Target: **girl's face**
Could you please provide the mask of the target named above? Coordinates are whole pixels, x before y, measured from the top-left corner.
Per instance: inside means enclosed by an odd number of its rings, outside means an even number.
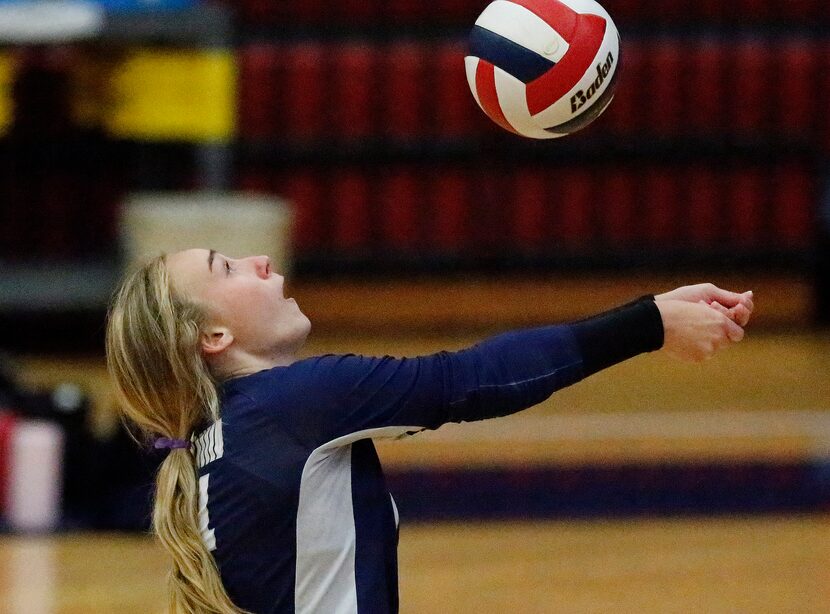
[[[261,357],[294,352],[302,345],[310,330],[310,321],[301,311],[295,300],[284,296],[284,277],[271,271],[269,259],[265,256],[254,256],[237,259],[206,249],[192,249],[169,255],[166,260],[176,289],[203,306],[207,313],[207,332],[227,330],[238,348]]]

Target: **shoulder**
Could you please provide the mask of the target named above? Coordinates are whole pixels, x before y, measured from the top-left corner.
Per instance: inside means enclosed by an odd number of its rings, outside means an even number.
[[[321,392],[340,397],[358,386],[369,383],[393,370],[408,359],[397,359],[389,356],[375,357],[353,354],[326,354],[299,361],[291,365],[288,370],[294,369],[288,379],[308,382]]]
[[[397,360],[390,357],[370,357],[354,354],[324,354],[303,359],[286,366],[276,367],[225,381],[221,386],[224,399],[234,397],[255,402],[262,399],[273,399],[275,395],[282,397],[296,396],[307,399],[309,394],[316,395],[338,391],[344,386],[350,386],[370,375],[379,367]]]

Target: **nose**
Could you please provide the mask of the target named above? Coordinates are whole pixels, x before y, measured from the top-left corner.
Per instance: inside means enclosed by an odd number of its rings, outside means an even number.
[[[270,264],[270,259],[266,256],[257,256],[253,258],[256,272],[259,277],[266,279],[270,276],[271,271]]]

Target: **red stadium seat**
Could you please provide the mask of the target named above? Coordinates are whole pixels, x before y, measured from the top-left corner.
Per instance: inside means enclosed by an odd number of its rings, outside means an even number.
[[[584,168],[572,168],[552,172],[553,181],[550,186],[550,194],[557,204],[553,209],[551,234],[554,238],[552,249],[562,248],[567,252],[583,251],[593,242],[593,214],[596,200],[594,190],[594,173]]]
[[[513,193],[511,199],[512,211],[511,220],[512,234],[511,238],[520,251],[536,251],[545,247],[548,242],[548,231],[550,211],[549,201],[551,193],[546,170],[535,168],[527,168],[518,171],[513,180]]]
[[[434,19],[435,12],[433,12],[432,5],[421,0],[386,0],[383,5],[384,9],[383,13],[387,23],[394,24],[404,23],[411,24],[416,24],[428,22]]]
[[[483,119],[483,114],[481,114],[469,89],[464,73],[464,61],[465,49],[463,45],[456,43],[446,43],[437,46],[428,64],[434,67],[434,103],[433,111],[435,120],[434,133],[440,137],[455,138],[467,136],[473,133],[476,119]]]
[[[327,96],[326,49],[321,44],[311,43],[300,43],[287,48],[283,61],[286,67],[286,77],[284,85],[284,133],[289,139],[301,141],[320,139],[325,132],[332,102]]]
[[[599,220],[601,233],[605,246],[612,248],[629,248],[633,246],[641,220],[638,210],[638,199],[636,178],[630,169],[613,169],[603,175],[601,192],[598,196],[597,203],[600,209]]]
[[[332,212],[331,220],[332,228],[332,247],[339,251],[356,254],[367,250],[371,247],[372,231],[372,223],[371,196],[373,191],[366,173],[358,170],[343,170],[337,172],[333,178],[328,198]]]
[[[509,232],[509,223],[510,213],[513,209],[510,177],[504,168],[488,164],[467,172],[470,184],[471,196],[470,226],[469,231],[471,248],[477,253],[489,256],[500,255],[500,250],[510,245]]]
[[[383,102],[381,119],[386,127],[387,134],[393,139],[412,140],[419,138],[423,132],[425,99],[428,93],[424,87],[424,62],[425,56],[423,46],[416,43],[395,43],[385,50],[384,65],[381,89]],[[463,78],[463,72],[459,71],[459,78]]]
[[[815,76],[820,73],[818,47],[810,41],[801,39],[784,42],[777,56],[780,73],[776,89],[778,103],[776,118],[774,124],[777,131],[786,136],[812,138],[816,127],[816,119],[819,115],[819,102],[822,89]]]
[[[780,17],[787,12],[786,6],[787,2],[778,2],[774,3],[769,0],[734,0],[730,3],[733,10],[733,15],[738,15],[742,17],[741,21],[760,22],[773,21]]]
[[[382,179],[377,187],[378,199],[378,210],[381,223],[380,237],[382,244],[387,250],[399,252],[410,252],[419,246],[422,230],[419,221],[422,204],[419,181],[415,170],[408,168],[397,168]]]
[[[643,14],[644,6],[643,0],[604,0],[603,5],[617,25],[623,22],[629,22],[634,21]]]
[[[682,240],[682,222],[679,215],[680,198],[679,179],[677,173],[667,169],[658,168],[645,170],[643,181],[643,205],[644,209],[641,222],[643,229],[643,239],[646,244],[662,247],[675,247],[678,241]]]
[[[815,215],[818,197],[815,180],[809,171],[803,167],[794,164],[779,167],[773,175],[773,213],[772,244],[784,248],[808,248],[815,238]]]
[[[378,16],[382,9],[383,4],[377,0],[340,0],[329,5],[329,11],[337,15],[337,21],[342,23],[363,25],[376,23]]]
[[[366,138],[373,135],[375,128],[374,121],[376,116],[375,107],[377,84],[375,80],[378,71],[377,50],[367,44],[352,43],[341,46],[330,52],[334,59],[332,94],[333,107],[332,111],[333,121],[330,126],[335,137],[350,141]]]
[[[786,2],[774,2],[774,0],[768,0],[769,2],[786,11],[786,18],[791,21],[801,22],[809,24],[816,24],[814,23],[826,24],[830,15],[827,10],[827,4],[825,0],[789,0]]]
[[[723,42],[714,38],[706,38],[692,45],[686,53],[688,60],[684,63],[687,92],[686,108],[684,113],[686,128],[692,134],[715,134],[732,124],[724,110],[724,104],[727,79],[725,72],[727,49]]]
[[[720,0],[692,0],[690,3],[689,22],[704,22],[710,25],[717,25],[722,23],[727,20],[727,16],[731,17],[730,13],[735,14],[730,8],[729,4]]]
[[[728,98],[728,117],[736,133],[742,136],[758,136],[769,128],[770,109],[773,92],[772,52],[768,43],[759,39],[751,39],[740,42],[732,55],[730,96]]]
[[[276,110],[280,107],[274,104],[279,92],[275,80],[277,67],[280,60],[278,47],[270,45],[253,45],[243,48],[239,55],[239,89],[238,112],[239,131],[243,138],[263,140],[279,135],[278,122],[279,114]]]
[[[778,2],[774,0],[741,0],[739,6],[740,14],[745,14],[745,11],[755,11],[754,21],[760,21],[770,23],[796,23],[813,24],[827,18],[826,3],[821,0],[788,0],[784,2]]]
[[[473,2],[470,0],[440,0],[433,4],[435,15],[435,20],[442,23],[455,24],[461,23],[470,25],[474,23],[479,13],[483,10],[487,3],[485,2]]]
[[[642,20],[644,15],[652,15],[655,23],[663,25],[673,25],[682,24],[688,22],[690,15],[694,14],[694,9],[690,6],[691,0],[650,0],[646,0],[641,3],[640,12],[634,16],[634,20]]]
[[[820,52],[819,59],[819,68],[815,78],[818,82],[819,91],[825,110],[830,102],[830,41],[824,41],[819,47]],[[819,121],[818,132],[821,137],[825,153],[830,151],[830,114],[823,110],[819,115]]]
[[[618,134],[629,135],[635,133],[647,124],[649,111],[651,107],[642,84],[647,81],[645,60],[648,54],[646,47],[641,43],[634,40],[625,44],[621,51],[622,68],[618,73],[618,82],[613,101],[604,113],[610,131]]]
[[[768,212],[765,207],[767,190],[764,184],[764,176],[763,171],[753,168],[744,168],[730,174],[729,179],[728,223],[727,227],[728,245],[740,248],[749,248],[767,245],[768,240],[763,226],[768,217]]]
[[[282,185],[277,186],[277,192],[287,198],[292,205],[295,216],[292,235],[292,245],[299,253],[310,252],[326,246],[326,234],[325,221],[330,217],[327,213],[322,178],[319,174],[308,170],[291,171],[286,174]]]
[[[649,95],[649,127],[653,132],[662,137],[673,135],[680,131],[681,117],[682,108],[684,103],[684,93],[681,87],[683,80],[681,49],[675,40],[664,39],[655,44],[649,51],[647,75],[653,75],[648,87]]]
[[[429,218],[431,222],[429,232],[430,242],[438,252],[445,254],[458,252],[469,244],[469,225],[471,213],[471,187],[467,176],[463,171],[454,169],[442,171],[430,177],[429,196]]]
[[[683,205],[686,211],[686,221],[681,232],[682,238],[690,247],[710,248],[722,246],[723,238],[723,190],[720,178],[714,168],[704,167],[693,167],[685,172],[681,180],[684,187],[685,198]]]
[[[272,0],[276,5],[285,1],[291,12],[291,22],[303,24],[315,24],[324,23],[330,20],[331,12],[331,4],[323,0],[303,0],[299,1],[283,0]]]
[[[240,19],[246,24],[262,24],[283,23],[294,20],[294,4],[288,0],[243,0],[239,3],[225,2],[232,8],[238,11]]]

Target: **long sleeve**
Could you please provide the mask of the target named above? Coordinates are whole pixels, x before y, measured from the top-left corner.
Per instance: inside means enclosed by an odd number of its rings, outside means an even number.
[[[479,420],[510,414],[538,404],[557,390],[577,382],[592,373],[642,352],[660,348],[663,340],[662,321],[653,300],[646,298],[606,313],[572,324],[534,328],[501,334],[459,352],[445,352],[413,358],[375,358],[353,355],[329,355],[303,361],[306,380],[314,383],[300,388],[314,391],[308,398],[308,410],[316,416],[305,415],[302,422],[328,440],[353,433],[393,427],[437,428],[444,423]]]

